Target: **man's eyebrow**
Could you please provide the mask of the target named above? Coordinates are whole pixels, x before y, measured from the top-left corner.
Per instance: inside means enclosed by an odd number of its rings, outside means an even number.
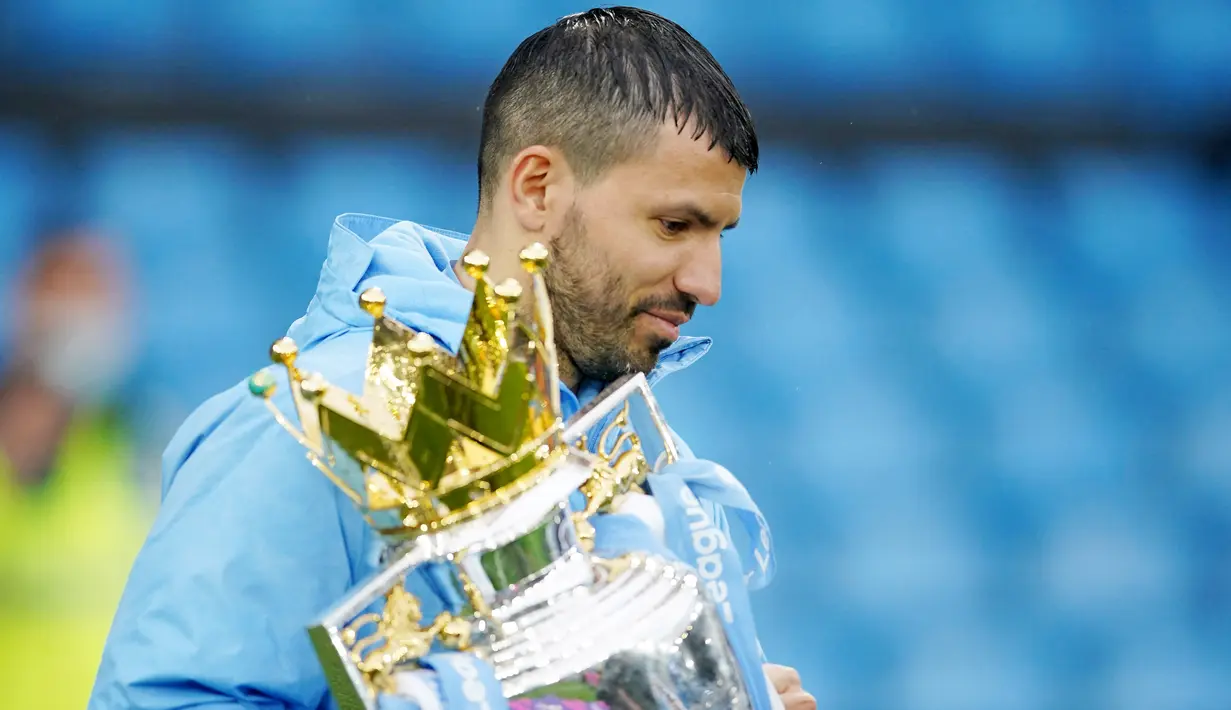
[[[675,207],[674,210],[682,213],[705,229],[712,229],[717,228],[719,224],[719,220],[700,207],[694,204],[686,204]],[[736,220],[722,227],[723,232],[736,228],[739,223],[739,219]]]

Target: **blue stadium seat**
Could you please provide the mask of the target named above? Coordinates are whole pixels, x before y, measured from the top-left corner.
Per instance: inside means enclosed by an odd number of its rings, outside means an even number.
[[[873,219],[873,240],[926,289],[939,289],[982,273],[1002,273],[1005,265],[1013,263],[1029,217],[1022,186],[1011,168],[994,155],[972,150],[905,149],[883,149],[868,154],[865,163],[871,201],[867,208]]]
[[[327,0],[292,1],[274,0],[254,4],[235,0],[222,0],[191,8],[206,62],[199,67],[223,83],[247,83],[294,79],[372,91],[457,91],[459,86],[468,91],[490,81],[519,40],[553,18],[527,2],[489,3],[482,8],[484,22],[476,22],[452,5],[381,0],[356,4]]]
[[[360,14],[354,6],[334,0],[305,0],[301,2],[274,0],[251,3],[234,0],[218,0],[210,3],[193,4],[185,9],[195,30],[195,45],[201,54],[195,68],[213,79],[244,84],[260,82],[273,78],[311,77],[316,81],[333,76],[361,74],[362,66],[359,62],[365,29],[360,23]]]
[[[785,435],[794,441],[792,465],[807,472],[815,491],[843,505],[859,504],[885,490],[905,491],[924,496],[939,489],[943,479],[938,475],[952,441],[948,428],[951,423],[931,409],[919,391],[918,380],[896,372],[882,361],[871,360],[861,367],[818,373],[819,382],[813,385],[811,395],[796,403],[796,420]]]
[[[1219,264],[1231,263],[1231,175],[1224,175],[1219,181],[1212,186],[1211,192],[1215,207],[1208,215],[1210,223],[1205,231],[1208,235],[1213,258]]]
[[[940,623],[945,627],[926,636],[913,638],[898,678],[889,680],[886,707],[933,710],[1051,710],[1067,706],[1062,702],[1063,691],[1038,661],[1029,639],[1011,619],[992,619],[974,616]]]
[[[1016,111],[1045,100],[1109,103],[1148,126],[1206,128],[1227,115],[1230,51],[1219,30],[1231,20],[1231,4],[1223,0],[1132,0],[1109,22],[1106,6],[1094,0],[1054,0],[989,3],[961,0],[938,12],[934,3],[917,0],[824,1],[800,5],[705,4],[690,0],[658,0],[646,6],[679,21],[709,46],[750,95],[769,95],[776,84],[762,80],[771,76],[798,82],[797,100],[819,104],[836,96],[907,92],[950,96],[974,114]],[[450,5],[376,0],[358,4],[326,0],[180,4],[138,0],[127,2],[14,2],[3,7],[13,57],[34,70],[119,69],[145,74],[184,69],[225,86],[303,77],[372,90],[480,91],[521,39],[564,14],[586,7],[561,1],[483,3],[481,23]]]
[[[1173,155],[1143,155],[1129,158],[1089,153],[1061,161],[1058,166],[1063,225],[1074,252],[1084,262],[1087,272],[1095,276],[1117,297],[1123,318],[1111,335],[1115,344],[1169,388],[1200,388],[1231,358],[1231,329],[1220,316],[1230,298],[1220,266],[1226,248],[1218,245],[1221,215],[1208,186],[1202,182],[1194,166]]]
[[[1073,336],[1058,324],[1054,313],[1047,306],[1048,296],[1019,276],[1019,267],[1013,263],[1004,263],[999,273],[976,274],[956,282],[940,293],[936,306],[924,326],[928,344],[958,381],[976,385],[986,397],[997,397],[1023,377],[1034,376],[1069,365],[1075,356]]]
[[[275,301],[278,310],[290,319],[303,313],[316,285],[335,217],[346,212],[363,213],[406,220],[467,233],[473,225],[477,201],[474,168],[468,156],[424,145],[411,140],[367,136],[331,137],[304,135],[293,138],[286,163],[275,166],[276,180],[271,211],[279,216],[269,224],[264,242],[269,259],[277,259],[286,278],[286,288]]]
[[[1067,154],[1056,162],[1056,179],[1061,198],[1061,218],[1076,252],[1115,289],[1128,290],[1139,286],[1152,277],[1175,270],[1195,270],[1202,260],[1199,246],[1209,207],[1205,191],[1194,166],[1178,155],[1156,154],[1128,156],[1101,153]]]
[[[1014,0],[991,3],[966,0],[946,7],[942,14],[952,16],[966,50],[967,64],[960,70],[972,75],[974,93],[966,101],[977,112],[1013,110],[1048,101],[1066,101],[1088,93],[1105,94],[1115,88],[1116,76],[1108,74],[1108,67],[1117,65],[1101,61],[1102,54],[1118,46],[1115,23],[1103,21],[1099,8],[1085,0]]]
[[[120,67],[137,72],[165,68],[183,41],[191,42],[191,35],[181,21],[180,4],[152,0],[80,2],[75,0],[41,0],[37,2],[9,2],[1,11],[9,18],[5,36],[16,43],[14,56],[27,68],[42,72],[74,68],[95,70]]]
[[[243,148],[226,137],[207,132],[169,131],[163,133],[107,134],[98,137],[86,156],[84,192],[92,215],[122,239],[134,259],[139,274],[140,316],[147,336],[141,382],[149,390],[160,390],[159,396],[190,408],[261,366],[268,343],[283,331],[275,329],[262,309],[264,292],[276,286],[254,277],[264,274],[261,265],[253,263],[251,247],[262,239],[262,205]],[[276,263],[267,276],[276,279]]]
[[[325,0],[312,0],[308,3],[274,0],[253,5],[237,0],[222,1],[193,7],[194,24],[201,29],[200,41],[209,61],[201,67],[220,81],[244,83],[301,78],[368,90],[476,92],[489,83],[521,39],[576,8],[564,8],[561,3],[534,3],[523,0],[483,4],[481,23],[452,5],[436,3],[409,3],[381,0],[357,4]]]
[[[482,8],[484,22],[476,22],[453,6],[436,3],[388,3],[377,15],[377,24],[367,29],[369,37],[383,37],[379,42],[369,42],[370,49],[380,52],[391,50],[407,60],[406,71],[414,74],[416,87],[425,85],[456,91],[460,85],[465,91],[485,89],[512,52],[524,38],[561,18],[602,4],[579,4],[565,0],[514,0],[509,2],[487,3]],[[704,42],[728,69],[738,74],[765,54],[756,50],[758,43],[748,43],[746,35],[730,28],[747,26],[741,19],[767,13],[750,13],[742,6],[729,4],[719,7],[694,0],[650,0],[637,6],[660,13],[679,23]],[[381,26],[398,28],[396,36],[381,32]],[[405,83],[405,74],[401,78],[390,76],[390,82]],[[408,44],[403,40],[409,33],[415,40]]]
[[[1084,504],[1075,504],[1051,519],[1041,547],[1037,593],[1040,602],[1063,623],[1092,630],[1111,644],[1150,622],[1174,618],[1191,596],[1192,560],[1187,558],[1172,519],[1154,495],[1147,498],[1124,494],[1115,487],[1108,487],[1100,496]]]
[[[1138,18],[1138,42],[1133,43],[1136,51],[1142,58],[1132,103],[1126,106],[1128,115],[1147,126],[1204,131],[1218,126],[1231,112],[1231,48],[1224,29],[1231,26],[1231,3],[1226,0],[1133,0],[1125,4],[1122,15],[1126,18]]]
[[[971,150],[955,149],[894,148],[869,151],[862,164],[867,183],[870,246],[879,256],[879,272],[896,275],[898,287],[883,308],[897,314],[900,320],[893,332],[915,339],[916,359],[933,358],[957,381],[987,387],[1055,358],[1057,329],[1040,299],[1041,284],[1031,255],[1031,226],[1036,219],[1021,178],[996,156]]]
[[[938,66],[943,67],[943,56],[928,45],[929,12],[900,0],[872,0],[868,2],[850,3],[839,0],[821,0],[813,3],[784,6],[777,12],[766,12],[766,8],[749,6],[746,27],[752,27],[763,44],[756,53],[759,60],[756,67],[761,76],[776,76],[806,83],[819,89],[817,100],[839,94],[874,93],[915,87],[938,78]]]
[[[412,140],[369,136],[334,138],[304,136],[295,141],[286,171],[290,178],[285,206],[294,239],[323,243],[335,216],[348,211],[408,220],[465,233],[472,228],[477,208],[477,180],[473,158],[455,151],[447,151]]]
[[[0,226],[0,300],[4,305],[0,309],[0,364],[7,356],[11,325],[14,279],[34,237],[41,206],[57,199],[58,186],[53,180],[52,172],[38,133],[29,127],[18,125],[0,125]]]
[[[884,484],[877,495],[865,496],[857,506],[850,506],[837,538],[841,541],[825,562],[830,591],[849,612],[874,618],[890,627],[902,644],[914,635],[933,633],[968,614],[986,596],[991,578],[991,562],[971,521],[943,498],[929,496]]]
[[[1226,290],[1205,281],[1200,273],[1173,272],[1148,281],[1133,293],[1130,299],[1125,327],[1127,344],[1132,354],[1176,396],[1199,392],[1224,380],[1231,363],[1231,325],[1226,318],[1231,302]]]
[[[1107,393],[1098,389],[1096,368],[1082,371],[1048,370],[1032,375],[1024,375],[998,390],[989,407],[984,443],[989,454],[990,475],[999,485],[1022,498],[1027,506],[1049,513],[1076,500],[1086,500],[1110,489],[1127,489],[1140,482],[1133,479],[1140,470],[1133,464],[1141,455],[1142,434],[1133,412],[1115,407]]]
[[[1131,625],[1122,636],[1111,666],[1096,686],[1092,699],[1098,706],[1123,710],[1146,710],[1150,708],[1187,708],[1193,710],[1216,710],[1231,706],[1231,675],[1226,671],[1231,665],[1231,652],[1223,635],[1202,625],[1186,628],[1170,614],[1161,614],[1156,617]]]
[[[712,313],[701,311],[697,326],[718,339],[722,348],[739,348],[730,355],[764,362],[783,384],[800,385],[799,353],[809,353],[813,368],[823,368],[834,359],[852,359],[867,355],[877,324],[866,296],[877,289],[876,275],[860,269],[859,191],[849,183],[849,173],[836,166],[827,166],[771,145],[764,152],[761,171],[747,181],[740,227],[723,238],[724,298]]]
[[[1231,525],[1231,436],[1226,435],[1231,429],[1231,386],[1225,380],[1186,400],[1186,411],[1178,424],[1176,462],[1187,483],[1200,499],[1212,501],[1225,520]]]
[[[35,236],[31,231],[35,228],[44,208],[55,203],[63,196],[51,194],[55,187],[50,159],[37,131],[27,126],[9,124],[0,126],[0,225],[4,225],[0,235],[0,268],[8,269],[19,259]],[[12,283],[6,276],[0,283]]]
[[[516,47],[526,37],[565,16],[600,4],[581,5],[563,0],[513,0],[482,5],[483,22],[474,22],[472,17],[448,4],[391,2],[387,0],[374,7],[369,4],[359,13],[364,41],[361,63],[363,78],[374,78],[389,86],[404,86],[419,90],[477,93],[483,92]],[[714,42],[710,49],[735,68],[750,54],[748,43],[730,30],[731,13],[740,9],[728,6],[717,12],[713,6],[689,0],[656,0],[638,6],[665,14],[705,40]]]
[[[558,17],[586,8],[559,2],[535,2],[531,0],[514,0],[507,2],[485,4],[482,8],[483,21],[475,22],[472,16],[457,11],[456,7],[442,3],[393,3],[388,9],[392,21],[401,25],[403,31],[415,35],[422,48],[415,50],[419,63],[429,70],[423,73],[422,80],[442,86],[461,80],[468,86],[485,87],[491,81],[512,52],[524,38],[555,21]]]

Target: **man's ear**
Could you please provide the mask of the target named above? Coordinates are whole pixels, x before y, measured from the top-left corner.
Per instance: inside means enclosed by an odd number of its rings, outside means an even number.
[[[536,145],[521,150],[512,160],[508,183],[508,192],[511,203],[511,211],[521,228],[530,233],[552,232],[573,201],[575,185],[573,173],[559,150],[540,145]]]

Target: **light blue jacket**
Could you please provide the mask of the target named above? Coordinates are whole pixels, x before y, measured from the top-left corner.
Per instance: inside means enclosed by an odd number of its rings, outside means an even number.
[[[185,422],[165,452],[162,508],[132,571],[107,642],[90,705],[91,710],[149,709],[322,708],[332,706],[325,681],[304,627],[375,569],[376,537],[350,502],[307,462],[303,450],[241,383],[207,401]],[[358,306],[358,293],[378,285],[388,297],[388,314],[456,349],[473,295],[459,284],[449,264],[461,256],[466,236],[404,222],[362,215],[343,215],[335,221],[317,292],[304,316],[288,332],[301,348],[300,366],[354,392],[361,388],[372,320]],[[698,360],[711,346],[707,338],[682,338],[665,352],[649,378],[652,384]],[[425,579],[416,574],[411,588],[424,602],[425,619],[436,615],[441,605]],[[580,398],[563,389],[564,416],[569,417],[600,387],[583,385]],[[285,413],[291,411],[284,386],[275,401]]]

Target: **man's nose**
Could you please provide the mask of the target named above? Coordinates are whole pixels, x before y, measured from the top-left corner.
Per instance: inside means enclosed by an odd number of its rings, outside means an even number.
[[[711,306],[717,303],[721,295],[721,256],[720,239],[716,236],[698,242],[694,248],[687,251],[683,256],[683,260],[676,272],[675,283],[676,289],[702,306]]]

